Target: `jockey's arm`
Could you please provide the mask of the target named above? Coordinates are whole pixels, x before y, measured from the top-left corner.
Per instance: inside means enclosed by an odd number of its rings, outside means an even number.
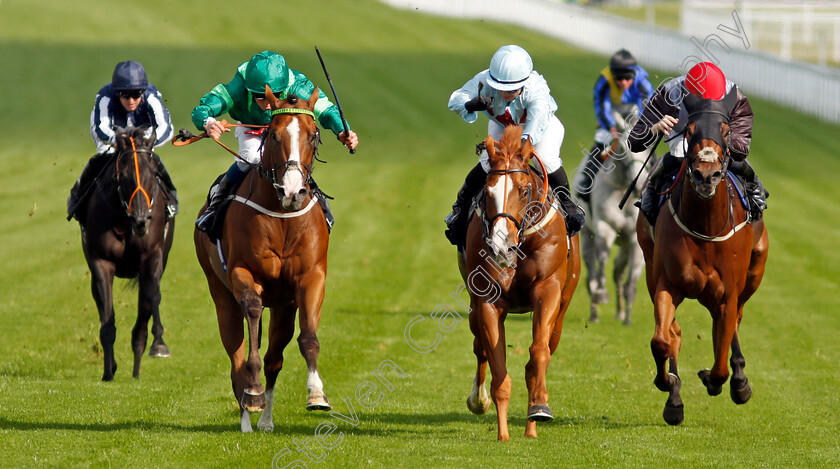
[[[749,153],[754,115],[748,100],[738,88],[738,101],[730,117],[730,149],[733,160],[740,161],[746,159]]]
[[[663,133],[673,127],[676,121],[676,117],[679,112],[679,107],[675,106],[669,102],[666,96],[667,90],[665,86],[661,86],[653,96],[645,105],[642,114],[635,124],[628,137],[628,141],[632,152],[642,152],[655,143],[660,132]]]

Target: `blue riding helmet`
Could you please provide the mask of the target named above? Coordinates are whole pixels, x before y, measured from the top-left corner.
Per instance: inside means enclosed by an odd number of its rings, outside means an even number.
[[[113,72],[112,81],[113,88],[117,91],[128,90],[145,90],[148,85],[147,77],[144,68],[139,62],[133,61],[124,61],[117,64]]]

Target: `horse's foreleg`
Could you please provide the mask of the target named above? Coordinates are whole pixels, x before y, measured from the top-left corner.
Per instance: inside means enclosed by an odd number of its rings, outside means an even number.
[[[278,375],[283,365],[283,353],[285,348],[294,336],[296,307],[289,305],[283,308],[272,308],[269,327],[269,343],[264,359],[266,383],[266,407],[262,412],[258,424],[258,428],[263,431],[274,431],[274,426],[272,417],[273,403],[273,394]]]
[[[219,330],[221,339],[231,364],[231,383],[236,401],[240,404],[241,428],[242,432],[251,432],[249,413],[242,405],[244,391],[248,384],[248,379],[246,367],[246,359],[247,355],[244,337],[243,316],[233,295],[217,279],[215,287],[223,290],[214,290],[212,281],[210,289],[215,303]]]
[[[112,264],[102,260],[97,260],[89,263],[90,270],[92,275],[91,290],[99,313],[100,323],[100,342],[102,346],[104,358],[104,369],[102,381],[112,381],[117,368],[113,349],[116,333],[115,318],[112,291],[115,268]]]
[[[553,416],[548,405],[548,393],[546,385],[546,375],[550,360],[551,353],[549,344],[559,313],[562,292],[560,282],[553,281],[543,283],[532,290],[531,299],[534,309],[532,324],[532,332],[533,340],[529,349],[530,359],[526,365],[526,383],[529,394],[528,421],[526,425],[525,436],[535,438],[537,434],[536,429],[536,421],[553,421]]]
[[[298,340],[299,349],[306,362],[308,371],[307,388],[309,394],[306,406],[307,410],[331,410],[331,406],[323,389],[323,384],[317,369],[317,361],[320,350],[320,345],[317,335],[325,289],[325,270],[317,266],[303,278],[296,294],[296,299],[300,307],[299,323],[301,328]]]
[[[152,330],[154,339],[150,355],[155,356],[169,356],[169,351],[162,339],[163,327],[160,322],[159,307],[161,299],[160,286],[160,279],[162,272],[162,261],[159,253],[144,260],[141,266],[139,276],[138,311],[138,316],[132,331],[132,346],[134,354],[134,362],[133,377],[139,378],[141,359],[146,348],[148,335],[148,320],[154,317]]]
[[[249,271],[241,267],[235,267],[232,272],[231,279],[234,294],[238,300],[240,309],[247,323],[249,343],[246,364],[247,385],[244,390],[240,403],[243,408],[249,412],[263,411],[266,404],[264,389],[260,381],[261,361],[259,354],[260,330],[260,325],[263,307],[260,295],[262,291],[261,287],[256,284],[252,275]]]
[[[590,299],[590,313],[589,322],[595,323],[599,322],[598,309],[598,303],[595,296],[598,289],[598,284],[596,268],[594,232],[586,225],[580,234],[582,255],[586,267],[587,273],[586,285],[588,294]]]
[[[481,341],[480,331],[477,320],[477,315],[470,313],[469,318],[470,328],[474,336],[473,351],[476,357],[477,363],[476,371],[471,392],[467,400],[468,409],[473,413],[479,415],[485,414],[492,404],[492,400],[488,394],[485,385],[487,362],[487,358],[484,346]],[[475,305],[472,305],[471,311],[475,311]]]
[[[511,388],[511,380],[506,369],[506,357],[504,329],[504,314],[491,304],[481,303],[473,314],[478,314],[477,322],[483,344],[484,344],[492,376],[491,381],[491,395],[497,410],[498,440],[503,441],[509,441],[507,417]]]
[[[675,310],[683,298],[671,293],[666,287],[664,278],[657,286],[657,290],[654,296],[655,333],[651,341],[651,349],[656,365],[656,374],[654,383],[659,390],[670,393],[663,412],[663,419],[670,425],[679,425],[683,420],[683,406],[679,393],[681,382],[677,374],[676,358],[681,342],[681,331],[675,320]]]
[[[156,258],[153,272],[154,274],[150,281],[154,288],[154,298],[151,303],[152,307],[152,329],[153,341],[149,351],[149,356],[157,358],[165,358],[170,356],[170,352],[163,339],[164,329],[160,316],[160,304],[161,300],[160,287],[161,280],[165,266],[165,255],[161,252]]]
[[[675,320],[675,311],[682,299],[667,289],[663,279],[658,286],[653,298],[654,308],[655,330],[651,343],[651,348],[656,367],[656,374],[654,382],[657,388],[662,391],[669,391],[671,383],[667,366],[668,360],[672,355],[673,346],[672,325]]]
[[[730,395],[733,401],[737,404],[744,404],[750,399],[752,392],[749,382],[744,372],[745,364],[745,360],[740,347],[737,330],[732,339],[731,346],[732,354],[730,360],[730,365],[732,368],[732,375],[730,379]]]
[[[626,307],[625,312],[624,325],[631,325],[632,321],[632,310],[638,291],[638,281],[644,268],[644,260],[641,248],[638,246],[635,234],[628,241],[629,259],[627,267],[627,277],[623,289]]]
[[[721,393],[723,385],[729,377],[728,360],[729,350],[737,327],[738,311],[735,298],[728,298],[717,310],[709,309],[713,317],[713,337],[714,363],[711,370],[704,369],[697,373],[706,388],[709,395],[715,396]]]
[[[627,270],[630,261],[629,256],[628,247],[625,242],[620,248],[614,262],[613,275],[613,279],[616,295],[616,313],[615,318],[624,322],[625,325],[630,325],[628,312],[630,305],[627,303],[624,284],[629,274]]]

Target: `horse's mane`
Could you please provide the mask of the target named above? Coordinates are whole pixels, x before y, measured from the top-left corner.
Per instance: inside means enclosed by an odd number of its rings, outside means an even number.
[[[517,153],[521,149],[522,145],[521,139],[523,130],[521,126],[515,125],[507,126],[497,148],[502,153],[500,154],[511,156]]]

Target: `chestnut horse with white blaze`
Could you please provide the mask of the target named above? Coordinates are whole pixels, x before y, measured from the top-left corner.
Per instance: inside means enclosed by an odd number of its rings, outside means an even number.
[[[689,92],[684,99],[692,121],[686,127],[687,155],[673,188],[673,194],[659,213],[653,235],[645,216],[639,215],[637,221],[637,235],[645,256],[647,285],[654,306],[655,332],[650,344],[656,365],[655,386],[669,395],[663,413],[664,420],[670,425],[680,425],[684,419],[684,407],[679,393],[681,385],[677,365],[677,358],[681,345],[681,330],[675,318],[676,309],[685,298],[697,299],[712,315],[714,364],[711,370],[701,370],[698,374],[709,395],[718,395],[729,376],[727,361],[730,346],[732,351],[731,364],[730,395],[735,404],[745,404],[753,393],[744,372],[745,360],[739,344],[739,330],[745,302],[755,293],[762,279],[769,248],[767,230],[762,218],[752,220],[748,211],[739,200],[738,191],[727,170],[731,158],[729,150],[729,112],[717,108],[720,102],[695,98]]]
[[[197,257],[205,274],[216,309],[221,339],[231,362],[231,379],[235,397],[240,405],[242,432],[251,432],[250,413],[262,411],[257,428],[264,431],[273,431],[272,409],[273,393],[277,377],[283,365],[283,351],[294,336],[296,315],[299,311],[299,348],[309,369],[307,410],[331,410],[316,366],[320,348],[317,333],[325,290],[327,267],[328,230],[323,211],[309,185],[312,165],[320,138],[313,111],[318,95],[317,87],[307,100],[291,95],[281,101],[266,87],[272,118],[266,132],[261,162],[246,176],[227,211],[218,245],[196,228],[194,235]],[[264,306],[270,309],[269,344],[264,358],[266,387],[260,381],[261,360],[259,354],[262,313]],[[248,343],[244,339],[243,320],[247,323]]]
[[[486,368],[489,361],[492,377],[490,395],[497,408],[498,440],[509,440],[507,416],[511,390],[511,381],[506,369],[505,320],[507,314],[533,312],[532,326],[533,342],[529,349],[530,359],[526,366],[526,381],[529,398],[525,437],[537,437],[536,422],[552,420],[546,385],[546,374],[551,355],[558,345],[564,316],[579,279],[580,269],[579,236],[568,238],[562,213],[557,207],[549,190],[544,167],[540,176],[529,164],[534,152],[530,139],[522,142],[522,128],[510,125],[499,143],[489,137],[484,141],[491,168],[475,214],[470,221],[464,256],[459,255],[459,266],[471,296],[470,327],[474,335],[474,350],[477,360],[477,369],[471,394],[467,400],[468,407],[473,413],[482,414],[490,407],[491,401],[484,386]],[[478,273],[482,275],[486,287],[477,284]]]

